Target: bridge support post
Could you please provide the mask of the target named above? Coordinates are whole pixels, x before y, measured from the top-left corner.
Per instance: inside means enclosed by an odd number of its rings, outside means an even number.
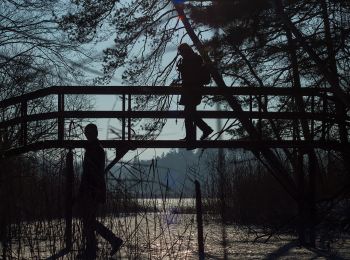
[[[298,195],[298,228],[298,233],[300,244],[303,246],[308,246],[315,247],[316,241],[316,232],[315,228],[316,222],[316,206],[315,202],[316,188],[316,162],[317,158],[315,158],[312,152],[307,152],[308,158],[308,169],[309,173],[308,177],[307,188],[305,185],[305,176],[303,166],[303,162],[304,153],[299,149],[297,157],[297,163],[296,167],[297,173]]]
[[[201,193],[200,184],[196,179],[195,181],[196,201],[196,208],[197,222],[198,242],[198,246],[199,260],[203,260],[205,259],[204,248],[203,227],[202,210],[202,204]]]
[[[114,165],[119,162],[120,159],[124,157],[123,156],[132,148],[126,147],[122,147],[124,148],[117,148],[116,150],[116,154],[114,159],[106,166],[105,171],[104,169],[105,174],[108,173],[109,169],[110,171]]]
[[[304,181],[303,160],[303,154],[299,149],[296,154],[297,160],[296,170],[297,172],[298,197],[298,202],[297,200],[298,206],[298,221],[297,223],[298,237],[300,245],[305,245],[305,207],[304,198],[305,200],[304,191]]]
[[[66,156],[66,178],[65,210],[65,221],[66,225],[65,234],[65,239],[66,249],[70,249],[72,246],[72,211],[73,189],[74,172],[73,163],[73,154],[72,149],[69,149],[69,150]]]
[[[316,224],[316,214],[317,216],[315,199],[316,193],[316,162],[317,158],[315,158],[314,154],[309,153],[309,182],[308,203],[308,215],[309,237],[309,244],[312,248],[316,246],[316,232],[315,228]]]

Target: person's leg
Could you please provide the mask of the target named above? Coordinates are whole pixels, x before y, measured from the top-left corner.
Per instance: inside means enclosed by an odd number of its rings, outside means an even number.
[[[88,232],[87,238],[87,242],[86,247],[87,247],[87,251],[91,257],[96,257],[97,246],[97,242],[95,232],[95,226],[96,210],[92,208],[90,212],[90,213],[87,226]]]
[[[113,255],[118,251],[121,246],[123,242],[123,240],[115,235],[113,232],[98,221],[96,219],[95,224],[95,230],[106,240],[111,244],[112,248],[110,254]]]
[[[97,244],[96,237],[94,232],[95,228],[96,212],[96,207],[93,202],[85,201],[84,200],[82,207],[82,216],[83,232],[82,230],[83,239],[85,243],[85,248],[83,253],[82,251],[82,255],[84,259],[95,259],[96,257]]]
[[[185,118],[186,139],[186,140],[190,142],[191,142],[195,141],[196,137],[196,129],[194,123],[193,124],[194,119],[193,115],[195,111],[195,105],[191,104],[186,104],[184,108]]]
[[[194,127],[198,126],[203,133],[202,137],[200,139],[202,140],[209,136],[213,131],[213,129],[201,118],[197,117],[193,117]],[[196,109],[194,106],[194,111],[195,113]]]

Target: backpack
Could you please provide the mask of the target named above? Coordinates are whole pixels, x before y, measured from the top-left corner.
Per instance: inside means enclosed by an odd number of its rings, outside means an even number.
[[[210,83],[211,81],[211,76],[210,69],[208,65],[204,63],[200,55],[196,54],[200,60],[201,64],[199,68],[198,67],[195,69],[196,73],[195,74],[196,78],[196,82],[197,82],[202,85],[206,85]],[[182,66],[183,59],[179,59],[176,65],[178,72],[179,70],[180,75],[179,80],[181,77],[181,72],[183,69],[183,64]]]
[[[199,75],[199,80],[201,84],[206,85],[210,83],[211,81],[211,76],[210,69],[208,65],[204,63],[202,63],[200,68]]]

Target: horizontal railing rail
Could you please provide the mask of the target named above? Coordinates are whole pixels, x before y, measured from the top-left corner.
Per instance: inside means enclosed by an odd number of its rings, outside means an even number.
[[[139,95],[180,95],[183,91],[182,87],[159,86],[139,86],[135,87],[131,86],[55,86],[43,89],[42,89],[19,96],[14,97],[1,101],[0,102],[0,108],[2,108],[29,100],[47,96],[60,94],[67,95],[120,95],[124,94]],[[322,96],[329,93],[329,89],[323,88],[301,88],[298,92],[291,88],[266,87],[262,88],[254,87],[230,87],[226,88],[208,87],[204,87],[198,92],[204,95],[225,95],[229,94],[234,95],[263,95],[286,96],[300,95],[305,96]]]
[[[24,121],[29,122],[44,120],[57,119],[60,115],[65,119],[100,118],[116,118],[120,119],[127,118],[167,118],[171,119],[184,118],[185,116],[184,111],[65,111],[63,112],[53,112],[41,113],[12,118],[2,122],[0,122],[0,128],[7,127],[15,124],[19,124]],[[282,119],[286,120],[299,119],[306,119],[318,121],[337,122],[335,115],[328,113],[317,113],[307,112],[303,113],[297,112],[253,112],[247,111],[243,112],[227,111],[196,111],[193,116],[210,119],[222,119],[235,118],[239,115],[244,115],[249,118],[254,119]]]
[[[183,89],[177,86],[68,86],[56,86],[39,90],[19,96],[0,101],[0,108],[5,110],[12,105],[19,105],[20,113],[12,118],[3,119],[0,123],[0,130],[19,124],[19,139],[16,147],[9,148],[5,153],[17,153],[21,151],[26,151],[51,148],[83,147],[84,141],[68,140],[65,135],[66,125],[72,119],[79,119],[112,118],[121,120],[121,140],[100,140],[106,148],[116,147],[128,143],[137,148],[179,148],[188,146],[185,141],[169,140],[139,140],[137,135],[132,134],[131,119],[140,118],[166,118],[170,119],[185,118],[184,111],[173,110],[165,111],[133,111],[131,104],[133,95],[182,95]],[[260,132],[256,137],[249,140],[222,140],[196,141],[195,146],[199,148],[243,148],[247,149],[270,148],[309,147],[325,149],[340,149],[339,142],[326,141],[326,131],[330,130],[330,125],[339,124],[340,120],[335,114],[329,113],[327,109],[328,101],[332,99],[332,95],[328,89],[308,88],[303,88],[297,91],[291,88],[261,87],[230,87],[226,88],[204,87],[199,92],[203,95],[222,96],[233,95],[248,96],[249,100],[245,108],[249,110],[231,111],[223,111],[201,110],[195,112],[193,116],[209,119],[227,119],[246,118],[250,120],[257,120],[257,127]],[[321,127],[317,130],[322,136],[317,140],[302,140],[294,141],[288,140],[288,136],[283,140],[270,141],[268,137],[264,137],[261,132],[262,120],[290,120],[292,123],[299,119],[310,120],[313,129],[316,124]],[[122,107],[119,111],[72,111],[66,110],[64,98],[69,95],[120,95]],[[262,110],[261,98],[268,96],[301,96],[310,97],[311,110],[304,112],[288,112],[268,111],[267,103]],[[39,120],[57,120],[57,140],[44,141],[40,139],[28,144],[28,124]],[[57,95],[57,111],[34,113],[28,113],[28,107],[33,105],[30,101],[50,95]],[[324,107],[323,112],[314,111],[314,106],[316,102],[314,97],[319,97],[320,107]],[[253,109],[253,99],[256,95],[258,107]],[[344,119],[349,121],[348,117]]]

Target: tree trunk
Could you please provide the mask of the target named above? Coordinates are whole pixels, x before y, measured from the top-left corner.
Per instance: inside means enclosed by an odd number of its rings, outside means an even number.
[[[259,152],[263,155],[264,159],[268,162],[269,166],[268,169],[271,173],[293,199],[297,200],[297,191],[295,183],[291,177],[287,170],[279,159],[270,149],[266,148],[253,148],[252,151],[255,156],[259,159]],[[189,36],[200,53],[204,61],[209,65],[211,70],[211,74],[215,82],[219,88],[227,87],[221,75],[217,69],[211,64],[213,64],[205,50],[203,45],[195,33],[187,18],[181,5],[175,5],[176,10],[183,23],[186,30]],[[260,136],[258,132],[254,126],[248,118],[240,114],[243,110],[238,100],[234,96],[224,95],[227,101],[233,110],[237,112],[238,118],[242,125],[249,135],[252,140],[259,140]]]

